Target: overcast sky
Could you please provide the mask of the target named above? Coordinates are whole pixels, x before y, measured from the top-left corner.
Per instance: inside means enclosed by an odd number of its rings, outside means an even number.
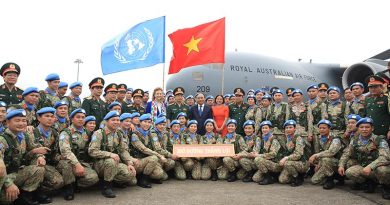
[[[165,15],[166,19],[166,35],[182,28],[193,27],[200,24],[226,17],[226,51],[251,52],[293,61],[301,58],[305,61],[312,60],[319,63],[332,63],[351,64],[361,61],[390,48],[390,34],[389,17],[390,0],[353,1],[327,0],[323,1],[303,0],[292,0],[255,1],[251,0],[227,1],[198,0],[194,1],[180,0],[171,1],[153,0],[133,1],[127,0],[91,1],[69,0],[64,1],[42,0],[13,1],[0,1],[0,32],[0,65],[12,61],[20,65],[22,70],[17,86],[23,88],[35,85],[41,89],[47,87],[44,78],[49,73],[55,72],[61,75],[61,80],[70,83],[76,81],[77,66],[73,61],[78,58],[84,61],[80,66],[80,81],[87,85],[93,77],[102,76],[100,61],[101,46],[116,35],[143,21]],[[107,82],[126,83],[129,87],[150,90],[162,84],[163,63],[152,67],[103,76]],[[166,37],[166,60],[165,67],[167,73],[172,52],[171,41]],[[85,86],[83,97],[90,92]]]

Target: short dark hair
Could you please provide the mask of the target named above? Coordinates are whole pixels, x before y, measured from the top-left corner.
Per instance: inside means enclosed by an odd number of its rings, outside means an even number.
[[[223,102],[221,103],[224,104],[225,104],[225,100],[223,96],[221,95],[216,95],[214,99],[214,102],[216,102],[216,99],[219,97],[221,97]]]

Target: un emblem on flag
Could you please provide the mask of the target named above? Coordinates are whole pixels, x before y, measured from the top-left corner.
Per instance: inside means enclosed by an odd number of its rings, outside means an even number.
[[[124,35],[115,42],[114,49],[114,56],[119,62],[123,64],[130,63],[136,61],[142,61],[146,59],[152,49],[154,44],[154,40],[152,32],[146,28],[138,30],[132,30]]]

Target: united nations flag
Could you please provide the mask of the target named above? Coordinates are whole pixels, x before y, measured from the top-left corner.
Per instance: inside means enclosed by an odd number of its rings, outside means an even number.
[[[164,63],[165,55],[165,16],[160,17],[140,23],[130,29],[126,32],[114,38],[102,46],[101,57],[101,63],[102,71],[104,75],[128,70],[152,66],[159,63]]]

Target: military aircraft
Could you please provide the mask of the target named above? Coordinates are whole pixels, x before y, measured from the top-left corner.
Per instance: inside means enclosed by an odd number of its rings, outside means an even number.
[[[337,64],[321,64],[301,61],[291,62],[271,57],[251,53],[233,52],[227,52],[225,58],[225,64],[210,64],[190,67],[183,69],[178,73],[172,75],[168,80],[166,88],[171,89],[180,86],[184,88],[187,95],[201,92],[207,95],[215,95],[223,93],[233,93],[234,88],[239,87],[243,88],[246,92],[250,89],[256,89],[261,88],[267,90],[273,87],[277,87],[285,90],[290,87],[302,89],[304,92],[308,86],[312,84],[317,84],[322,82],[342,88],[346,88],[354,82],[360,82],[364,83],[366,77],[373,74],[387,70],[387,61],[383,61],[390,58],[390,49],[363,61],[356,63],[348,67]],[[222,72],[222,65],[224,70]]]

